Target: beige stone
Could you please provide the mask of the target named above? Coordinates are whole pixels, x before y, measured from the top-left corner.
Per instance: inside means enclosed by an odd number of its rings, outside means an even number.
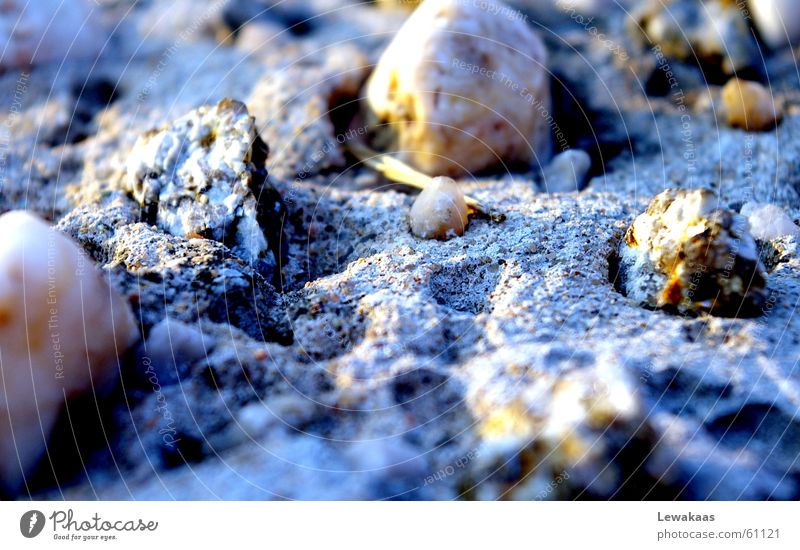
[[[418,196],[411,208],[409,219],[411,229],[413,234],[421,238],[446,240],[453,237],[463,235],[468,222],[468,209],[465,198],[455,181],[446,177],[435,177]]]
[[[459,176],[503,164],[518,163],[545,164],[550,151],[550,98],[545,46],[519,12],[497,1],[425,0],[412,14],[384,52],[366,86],[365,119],[374,134],[373,146],[394,152],[398,158],[431,175]]]
[[[99,392],[116,378],[119,369],[117,357],[138,339],[138,329],[128,305],[109,285],[75,243],[32,214],[22,211],[13,211],[0,216],[0,323],[0,477],[0,489],[14,492],[45,451],[49,434],[65,402],[75,395],[89,391]]]
[[[780,116],[775,106],[771,91],[757,82],[747,81],[736,78],[732,78],[723,88],[722,95],[727,121],[730,126],[751,131],[762,131],[773,127],[780,120]]]

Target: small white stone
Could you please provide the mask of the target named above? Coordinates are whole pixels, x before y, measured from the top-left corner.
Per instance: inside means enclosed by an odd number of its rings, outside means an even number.
[[[80,393],[101,390],[115,379],[119,371],[118,356],[139,338],[136,323],[128,305],[107,283],[101,274],[75,243],[32,214],[22,211],[13,211],[0,216],[0,320],[0,459],[0,487],[13,493],[44,452],[49,434],[66,400]]]
[[[68,59],[92,59],[101,52],[108,36],[108,30],[97,15],[99,11],[95,2],[88,0],[3,0],[0,4],[0,41],[3,45],[3,51],[0,57],[0,69],[13,68],[22,68],[32,65],[51,62],[58,63]]]
[[[457,183],[450,178],[438,177],[432,180],[418,196],[411,208],[409,220],[412,233],[421,238],[446,240],[453,237],[463,235],[468,222],[468,210],[465,198]]]
[[[748,218],[752,235],[758,240],[768,241],[785,236],[800,236],[800,229],[782,208],[772,204],[766,204],[754,202],[748,202],[741,208],[741,214]]]
[[[764,41],[773,48],[783,46],[787,44],[796,45],[800,42],[800,4],[795,0],[750,0],[749,5],[756,27]]]
[[[401,160],[430,175],[459,176],[505,163],[545,164],[550,154],[550,97],[545,47],[519,11],[494,0],[469,1],[457,0],[426,0],[411,15],[384,52],[367,84],[364,118],[374,133],[373,147],[393,152]]]
[[[591,166],[591,158],[586,152],[576,149],[570,149],[556,156],[544,171],[543,187],[546,192],[554,193],[559,192],[574,192],[582,189]]]
[[[145,353],[155,365],[162,368],[170,369],[177,363],[191,363],[207,356],[208,347],[212,343],[206,341],[202,332],[199,327],[181,322],[174,319],[166,318],[151,329],[145,344]]]

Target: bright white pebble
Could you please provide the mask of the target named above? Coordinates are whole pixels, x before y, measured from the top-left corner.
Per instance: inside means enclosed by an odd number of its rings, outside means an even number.
[[[767,241],[786,236],[796,236],[800,235],[800,229],[787,214],[783,209],[773,204],[766,204],[754,202],[748,202],[741,208],[741,214],[747,218],[750,226],[751,233],[756,239]]]
[[[101,274],[75,243],[32,214],[22,211],[13,211],[0,216],[0,307],[0,490],[14,493],[45,451],[49,434],[66,400],[80,393],[101,390],[115,379],[118,372],[117,357],[138,339],[139,334],[129,306],[107,283]]]

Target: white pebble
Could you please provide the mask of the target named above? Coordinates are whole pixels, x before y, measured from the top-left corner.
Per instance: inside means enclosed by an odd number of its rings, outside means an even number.
[[[754,202],[748,202],[741,208],[741,214],[747,218],[750,225],[751,234],[757,239],[767,241],[786,236],[796,236],[800,235],[800,229],[787,214],[783,209],[773,204],[766,204]]]
[[[544,190],[551,193],[562,192],[574,192],[582,189],[591,166],[591,158],[586,152],[576,149],[570,149],[556,156],[545,170],[543,182]]]
[[[550,153],[550,96],[545,47],[519,11],[497,1],[426,0],[410,16],[383,54],[367,84],[364,119],[374,131],[374,147],[392,152],[401,160],[430,175],[459,176],[506,163],[545,163]]]
[[[795,0],[750,0],[749,5],[756,27],[764,41],[771,47],[780,47],[787,44],[796,45],[800,42],[800,4]]]
[[[114,381],[119,371],[117,357],[138,339],[139,333],[129,306],[107,283],[103,276],[75,243],[32,214],[22,211],[13,211],[0,216],[0,332],[0,488],[12,493],[18,489],[23,479],[37,463],[46,448],[48,436],[66,400],[80,393],[100,390]]]

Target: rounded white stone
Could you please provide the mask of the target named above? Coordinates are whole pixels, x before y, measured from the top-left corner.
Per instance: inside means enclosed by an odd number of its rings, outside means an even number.
[[[749,7],[758,31],[765,42],[772,47],[779,47],[787,44],[796,45],[800,42],[800,4],[795,0],[749,0]]]
[[[138,339],[139,333],[128,305],[109,285],[75,243],[32,214],[24,211],[13,211],[0,216],[0,325],[0,477],[0,485],[8,491],[14,491],[45,450],[49,433],[66,401],[77,394],[89,391],[99,391],[114,380],[119,370],[117,357]]]
[[[544,172],[543,186],[545,191],[553,193],[558,192],[571,192],[578,191],[582,188],[591,167],[591,158],[585,151],[577,149],[569,149],[555,156]]]
[[[747,217],[750,227],[751,234],[757,239],[767,241],[786,236],[800,236],[800,229],[783,209],[773,204],[767,204],[752,202],[748,202],[742,207],[741,212],[743,216]]]
[[[365,118],[375,135],[374,146],[393,152],[403,161],[430,175],[463,175],[504,163],[524,162],[544,165],[550,153],[550,99],[545,47],[518,10],[496,1],[426,0],[411,15],[384,52],[367,84]]]

